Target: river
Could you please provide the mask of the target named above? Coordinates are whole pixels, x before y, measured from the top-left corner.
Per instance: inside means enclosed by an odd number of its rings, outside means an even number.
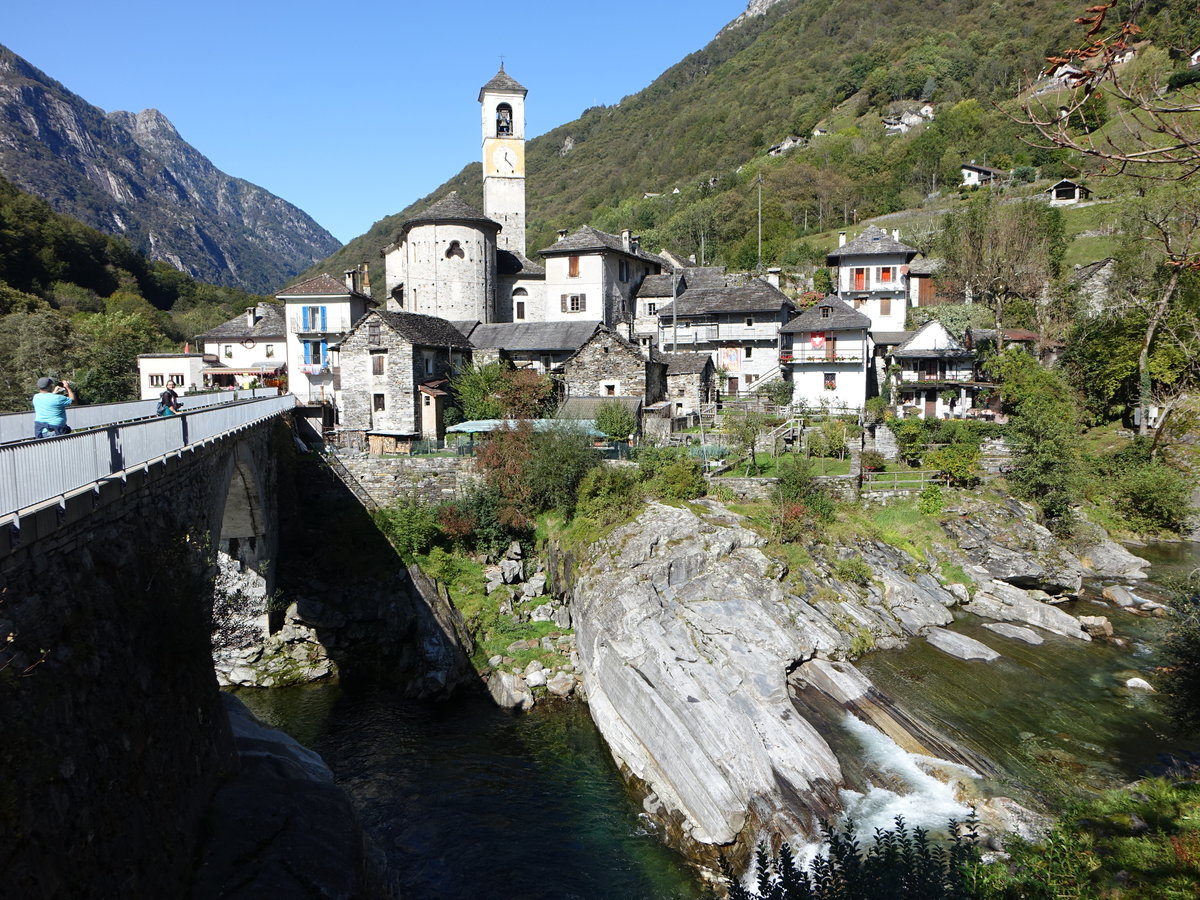
[[[364,824],[390,860],[407,898],[638,898],[697,898],[703,891],[682,858],[662,845],[622,782],[583,704],[542,704],[527,715],[511,716],[479,698],[436,704],[409,701],[379,687],[315,686],[238,693],[258,716],[320,752],[360,811]],[[1165,623],[1080,601],[1072,613],[1109,616],[1128,648],[1048,636],[1040,648],[1001,638],[968,616],[953,627],[987,643],[1003,655],[998,661],[964,663],[915,640],[906,651],[870,653],[859,666],[880,688],[963,747],[997,764],[977,782],[979,789],[1036,805],[1055,802],[1067,791],[1115,786],[1163,766],[1174,753],[1188,754],[1171,736],[1154,695],[1125,689],[1124,680],[1137,674],[1153,682],[1157,642]],[[823,723],[823,730],[842,758],[851,784],[843,798],[867,833],[902,813],[911,824],[936,824],[966,812],[960,797],[877,731],[843,721]],[[1162,544],[1145,549],[1156,576],[1183,573],[1200,564],[1200,545]],[[863,775],[866,768],[887,773],[886,785]]]

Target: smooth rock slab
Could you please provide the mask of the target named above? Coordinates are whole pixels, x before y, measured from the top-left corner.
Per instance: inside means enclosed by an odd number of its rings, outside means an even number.
[[[948,654],[964,660],[979,659],[989,661],[999,658],[1000,654],[981,642],[969,637],[937,627],[929,629],[925,638],[936,648]]]
[[[1129,679],[1125,682],[1125,687],[1132,690],[1138,690],[1152,692],[1155,690],[1151,684],[1145,680],[1141,678],[1134,677]]]
[[[1110,585],[1103,588],[1102,595],[1105,599],[1119,607],[1126,608],[1139,605],[1141,601],[1131,591],[1124,587],[1119,585]]]
[[[1039,645],[1045,642],[1043,637],[1031,628],[1004,623],[986,623],[983,627],[1008,638],[1024,642],[1033,645]]]

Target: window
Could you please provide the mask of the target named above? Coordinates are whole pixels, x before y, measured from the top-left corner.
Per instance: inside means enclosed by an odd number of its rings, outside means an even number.
[[[895,267],[879,267],[877,275],[878,284],[880,287],[893,286],[896,282],[896,271]]]
[[[164,385],[164,376],[161,374],[151,374],[149,377],[149,382],[150,386],[156,386],[160,387]]]
[[[385,375],[385,369],[386,351],[381,353],[371,353],[372,370],[372,374],[376,376],[381,376]]]
[[[423,399],[425,406],[431,406],[431,399],[432,399],[429,395],[425,395]]]
[[[824,389],[828,391],[832,391],[836,390],[836,373],[828,372],[823,374],[824,384]]]
[[[519,300],[515,302],[515,319],[519,321],[524,320],[526,315],[525,308],[525,301]]]
[[[885,297],[880,299],[880,316],[887,316],[891,315],[891,297]]]
[[[646,315],[655,315],[657,308],[657,303],[653,302],[649,302],[646,306]]]
[[[757,378],[757,376],[753,374],[746,374],[746,385],[749,386],[755,382]]]
[[[373,345],[378,345],[381,341],[381,323],[374,321],[368,324],[368,342]]]
[[[273,359],[275,355],[275,348],[273,344],[266,344],[265,347],[265,358],[269,359]]]
[[[372,394],[372,408],[374,412],[380,412],[385,410],[385,395],[381,393]]]
[[[450,242],[449,246],[445,252],[445,256],[447,259],[454,258],[462,259],[466,256],[459,241],[455,240]]]
[[[302,329],[310,331],[323,331],[327,330],[327,314],[325,306],[306,306],[302,308]]]
[[[302,341],[303,353],[303,360],[306,365],[315,366],[323,366],[327,365],[326,356],[326,342],[322,341]]]
[[[749,328],[754,326],[754,321],[753,317],[746,317],[745,322],[745,326]]]
[[[426,374],[432,374],[434,369],[434,361],[432,357],[428,355],[424,355],[424,368]]]
[[[752,346],[745,346],[744,349],[744,359],[752,359],[753,348]]]
[[[224,358],[231,358],[233,354],[232,345],[224,345],[223,354]]]
[[[586,296],[583,294],[563,294],[561,297],[561,312],[581,312],[586,311]]]
[[[824,307],[820,307],[820,318],[828,318],[831,316],[832,308],[827,306],[822,306]]]
[[[867,290],[867,267],[856,267],[851,270],[852,278],[852,288],[855,290]]]
[[[626,282],[629,280],[630,272],[629,263],[623,259],[618,261],[618,277],[621,282]]]
[[[576,255],[573,255],[568,258],[568,277],[579,277],[580,273],[580,257]]]
[[[605,396],[616,396],[616,384],[604,384]]]
[[[864,303],[866,298],[860,297],[854,297],[852,303],[853,301],[853,308],[856,310],[860,310]]]

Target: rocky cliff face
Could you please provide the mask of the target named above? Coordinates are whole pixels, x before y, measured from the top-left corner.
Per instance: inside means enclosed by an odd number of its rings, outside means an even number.
[[[0,46],[0,173],[19,187],[48,201],[54,208],[104,232],[125,238],[153,259],[164,261],[202,281],[266,294],[283,286],[292,276],[335,251],[341,244],[304,212],[259,187],[223,173],[180,136],[165,116],[156,110],[104,113],[8,50]]]
[[[893,698],[883,697],[849,659],[871,648],[895,648],[926,636],[939,649],[965,659],[990,659],[997,655],[982,643],[942,628],[954,621],[953,608],[962,606],[986,618],[1021,624],[997,626],[1039,642],[1036,628],[1083,641],[1091,639],[1080,620],[1050,602],[1079,589],[1083,574],[1122,575],[1138,571],[1138,561],[1114,546],[1092,548],[1092,568],[1086,568],[1032,520],[1026,507],[971,502],[956,511],[946,530],[971,548],[939,547],[938,553],[964,567],[974,584],[944,584],[930,560],[918,560],[880,541],[861,539],[852,547],[824,547],[795,571],[763,552],[764,540],[718,503],[707,501],[684,509],[652,503],[634,522],[617,529],[575,566],[571,605],[591,712],[622,771],[646,791],[645,808],[692,857],[711,860],[717,846],[750,847],[760,835],[813,835],[817,820],[837,815],[847,781],[837,755],[810,721],[817,707],[852,716],[905,751],[987,772],[988,761],[962,755],[932,727],[908,715]],[[1010,800],[991,807],[999,827],[1012,827]]]

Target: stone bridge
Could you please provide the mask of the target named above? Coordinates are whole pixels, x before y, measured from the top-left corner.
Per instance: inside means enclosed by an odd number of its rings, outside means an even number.
[[[236,764],[227,720],[220,700],[211,659],[212,574],[219,549],[261,570],[271,587],[277,555],[277,481],[280,444],[294,440],[287,424],[291,398],[273,398],[236,406],[266,405],[217,434],[202,426],[204,411],[178,418],[191,420],[194,440],[0,518],[0,771],[0,858],[7,895],[16,897],[185,896],[192,867],[201,817],[219,779]],[[56,464],[66,469],[78,463],[75,447],[105,441],[86,434],[38,442],[43,468],[22,470],[0,453],[0,501]],[[185,425],[152,423],[107,441],[128,462],[148,435]]]

